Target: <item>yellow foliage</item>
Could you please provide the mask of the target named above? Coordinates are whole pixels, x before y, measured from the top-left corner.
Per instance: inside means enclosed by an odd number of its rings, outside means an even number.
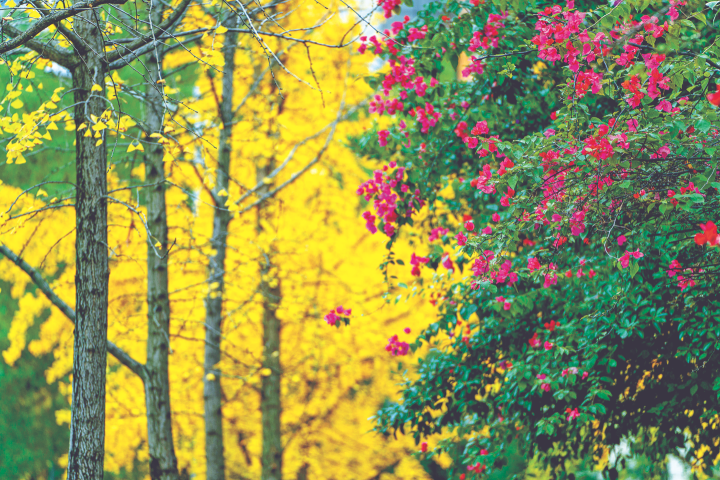
[[[222,373],[224,430],[227,477],[259,478],[261,444],[259,384],[268,371],[262,364],[262,297],[258,292],[261,262],[271,253],[273,265],[264,281],[280,289],[277,314],[282,323],[281,340],[284,475],[293,479],[305,467],[312,479],[371,477],[394,463],[394,473],[383,473],[382,480],[427,479],[427,475],[411,454],[416,448],[411,438],[386,439],[371,432],[370,418],[385,399],[397,397],[397,361],[384,350],[388,337],[410,326],[415,333],[436,317],[427,300],[415,299],[388,308],[382,273],[377,269],[387,238],[366,231],[355,189],[367,176],[343,144],[347,136],[358,134],[371,125],[361,111],[359,120],[340,122],[322,159],[259,208],[248,208],[260,194],[291,179],[319,153],[342,104],[347,108],[364,100],[371,93],[357,81],[368,67],[347,49],[312,49],[312,67],[322,92],[304,85],[280,69],[262,79],[255,94],[249,91],[254,77],[267,66],[261,47],[245,36],[246,48],[237,50],[234,106],[250,94],[234,125],[230,187],[219,194],[235,216],[229,226],[225,276]],[[215,202],[209,190],[215,186],[219,137],[218,98],[222,79],[221,28],[217,29],[190,53],[177,48],[166,58],[166,70],[201,59],[196,89],[200,93],[180,104],[180,114],[204,125],[201,142],[190,132],[152,132],[165,149],[170,250],[169,265],[171,312],[170,382],[175,443],[180,469],[186,469],[198,480],[205,479],[203,405],[204,298],[214,285],[206,279]],[[109,339],[143,363],[147,328],[146,279],[147,234],[138,215],[114,201],[108,207],[110,270]],[[13,284],[12,294],[20,303],[12,324],[10,348],[2,353],[6,362],[15,362],[25,347],[27,329],[49,309],[50,315],[41,325],[39,337],[26,346],[35,355],[52,352],[56,361],[44,374],[49,382],[59,382],[69,399],[73,325],[39,293],[27,293],[29,278],[3,259],[0,278]],[[69,306],[74,306],[74,211],[65,207],[5,224],[16,231],[2,240],[50,279],[52,288]],[[148,462],[144,393],[141,380],[110,356],[107,389],[106,470],[115,472]],[[56,121],[65,121],[65,130],[76,129],[70,118],[40,110],[21,119],[16,116],[0,118],[0,127],[15,135],[8,147],[8,160],[17,159],[44,139],[34,137],[40,124],[57,131]],[[90,127],[84,123],[76,128],[87,136],[107,130],[110,134],[130,130],[136,122],[109,112]],[[327,10],[314,2],[294,11],[283,26],[289,30],[315,24]],[[306,53],[297,47],[281,57],[286,68],[315,85]],[[337,16],[311,35],[318,42],[334,43],[354,24]],[[351,327],[338,329],[325,324],[323,316],[339,303],[354,310]],[[192,6],[184,29],[207,27],[206,13]],[[12,212],[25,212],[46,205],[43,200],[24,194]],[[5,211],[20,192],[5,186],[0,192],[0,211]],[[261,180],[303,141],[292,158],[270,183]],[[127,189],[112,193],[116,199],[136,206],[135,190]],[[402,240],[393,248],[398,258],[408,259],[413,250]],[[393,266],[390,273],[411,284],[408,267]],[[108,175],[108,190],[125,186],[113,172]],[[144,181],[144,167],[135,165],[133,184]],[[267,45],[279,52],[280,39],[266,38]],[[131,141],[127,151],[144,152],[142,144]],[[57,412],[57,422],[67,422],[68,412]],[[258,182],[258,192],[245,195]]]

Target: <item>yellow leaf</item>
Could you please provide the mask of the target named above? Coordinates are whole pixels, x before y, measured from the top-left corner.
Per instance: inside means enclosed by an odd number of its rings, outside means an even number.
[[[264,177],[263,179],[263,183],[267,185],[272,183],[272,178],[268,177]]]
[[[154,244],[154,247],[158,249],[161,248],[162,244],[159,241]]]
[[[42,134],[42,138],[47,139],[45,140],[50,140],[51,142],[52,138],[51,135],[46,130],[46,132],[43,136]]]
[[[224,189],[222,189],[222,190],[218,192],[218,196],[228,196],[228,192]]]
[[[107,128],[107,125],[101,121],[95,125],[91,128],[95,131],[98,132],[103,130]]]
[[[98,117],[93,114],[90,115],[90,116],[93,123],[97,123],[98,121]]]
[[[15,163],[19,165],[22,164],[26,163],[26,161],[24,157],[20,154],[15,161]]]
[[[55,122],[51,122],[47,127],[47,130],[58,130],[58,128]]]
[[[29,85],[26,89],[26,92],[33,92],[34,90],[32,86],[33,85]]]
[[[96,84],[94,84],[91,89],[91,92],[100,92],[102,91],[102,87],[100,85]]]
[[[96,147],[101,145],[103,143],[103,139],[99,139],[96,143],[95,145]]]
[[[86,123],[82,123],[81,125],[77,127],[77,131],[79,131],[87,127],[87,124]]]
[[[36,195],[38,197],[43,196],[47,197],[47,193],[42,189],[39,189]]]
[[[228,31],[227,28],[221,25],[216,29],[216,33],[221,34],[223,34],[227,32]]]
[[[46,104],[45,102],[45,107],[49,109],[53,109],[57,108],[57,105],[53,102],[47,102]]]
[[[266,377],[272,374],[272,370],[271,369],[266,367],[261,369],[260,372],[262,376]]]
[[[38,87],[39,89],[43,89],[43,83],[41,83],[43,82],[39,83]]]
[[[137,150],[143,152],[144,150],[144,148],[141,143],[138,143],[135,145],[131,143],[128,148],[127,152],[129,153]]]
[[[209,373],[206,375],[206,379],[209,381],[214,381],[216,378],[215,374]]]
[[[24,104],[20,99],[16,99],[11,103],[11,107],[12,107],[16,109],[22,108]]]
[[[58,102],[62,99],[56,94],[58,93],[54,93],[51,97],[51,100],[54,102]]]

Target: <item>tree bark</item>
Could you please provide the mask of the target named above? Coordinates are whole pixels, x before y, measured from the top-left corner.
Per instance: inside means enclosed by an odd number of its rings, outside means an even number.
[[[96,480],[103,479],[105,426],[105,390],[106,376],[108,287],[109,275],[107,241],[107,220],[106,145],[103,131],[102,144],[95,145],[99,139],[84,135],[92,129],[91,114],[99,118],[106,109],[104,84],[107,66],[104,60],[104,44],[99,22],[99,14],[91,8],[77,15],[74,24],[75,33],[85,42],[87,53],[73,72],[74,97],[76,104],[74,111],[76,128],[85,123],[88,127],[76,132],[76,321],[74,340],[72,391],[72,405],[67,480]],[[99,85],[102,91],[92,92],[92,85]]]
[[[218,193],[222,190],[228,191],[232,147],[233,93],[233,76],[235,68],[235,51],[238,33],[229,31],[225,34],[225,42],[223,48],[224,62],[221,103],[219,107],[222,125],[220,134],[215,186],[213,192],[216,208],[214,214],[211,246],[214,251],[209,260],[208,279],[210,290],[206,300],[206,326],[204,372],[204,403],[206,450],[206,480],[225,480],[225,470],[223,431],[221,373],[217,366],[220,359],[225,265],[228,229],[231,216]]]
[[[263,374],[261,390],[262,444],[261,461],[262,465],[261,480],[280,480],[282,476],[282,468],[283,452],[281,432],[281,380],[280,345],[281,325],[276,313],[280,300],[281,290],[279,278],[273,272],[273,248],[271,244],[260,260],[261,280],[260,284],[263,306],[263,369],[270,371]],[[261,198],[270,191],[270,185],[266,185],[264,180],[275,167],[275,158],[270,158],[267,165],[258,169],[257,184],[262,185],[257,194]],[[263,232],[262,219],[270,216],[266,209],[267,204],[258,206],[257,215],[257,232]],[[278,115],[284,106],[281,100],[278,107]],[[277,133],[271,132],[270,137],[278,137]]]
[[[148,336],[145,388],[150,472],[152,480],[177,480],[179,476],[173,440],[169,384],[169,342],[170,308],[168,284],[168,233],[165,190],[164,153],[163,146],[148,135],[162,132],[165,110],[162,85],[157,83],[162,77],[162,45],[157,45],[156,50],[147,55],[148,81],[147,92],[146,141],[145,162],[146,182],[149,186],[146,191],[147,213],[147,223],[152,237],[148,243],[147,264]],[[150,15],[155,26],[161,22],[164,9],[150,3]]]
[[[276,314],[280,297],[280,284],[278,279],[268,278],[272,267],[270,254],[261,266],[262,279],[260,288],[263,300],[263,368],[269,369],[269,374],[263,375],[261,391],[262,433],[262,480],[280,480],[282,476],[282,467],[283,451],[281,435],[281,382],[280,343],[281,324]]]

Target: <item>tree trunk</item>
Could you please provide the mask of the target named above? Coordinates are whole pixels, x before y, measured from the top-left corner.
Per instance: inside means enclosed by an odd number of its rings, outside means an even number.
[[[148,135],[162,131],[165,111],[162,86],[156,82],[162,78],[162,45],[158,45],[155,51],[147,55],[146,62],[149,80],[147,91],[147,123],[145,161],[146,183],[150,185],[146,190],[147,222],[152,237],[148,245],[147,262],[148,338],[145,386],[150,473],[152,480],[177,480],[179,476],[173,441],[168,370],[170,307],[168,289],[168,234],[165,192],[166,188],[162,145]],[[154,24],[161,23],[163,10],[156,5],[150,13]]]
[[[263,375],[261,389],[262,443],[262,471],[261,476],[262,480],[280,480],[282,476],[282,464],[283,452],[281,434],[281,382],[280,341],[281,325],[276,313],[280,299],[280,284],[277,274],[273,272],[272,254],[273,250],[272,245],[263,256],[260,267],[261,274],[260,291],[262,295],[263,307],[263,369],[267,369]],[[274,168],[275,160],[271,158],[267,166],[258,169],[257,182],[263,185],[257,195],[262,198],[271,188],[262,181]],[[260,220],[268,215],[261,204],[258,208],[258,221],[257,228],[260,233],[263,229]]]
[[[262,434],[262,480],[280,480],[282,476],[282,465],[283,451],[281,439],[281,382],[280,341],[281,325],[276,313],[280,299],[280,285],[277,279],[268,278],[272,267],[271,258],[269,255],[267,261],[263,263],[261,270],[262,278],[260,287],[263,298],[263,367],[269,370],[269,374],[264,374],[261,389]]]
[[[208,279],[210,291],[206,299],[206,326],[204,372],[204,400],[206,451],[206,480],[225,480],[222,405],[221,373],[216,366],[220,360],[223,294],[228,227],[231,216],[218,193],[229,188],[230,161],[232,149],[233,89],[233,77],[235,66],[234,57],[238,32],[227,31],[223,51],[225,63],[223,72],[222,93],[220,108],[222,127],[219,140],[219,147],[214,194],[216,206],[214,213],[211,247],[214,251],[209,260]]]
[[[88,127],[76,132],[76,320],[74,336],[73,374],[72,383],[72,405],[67,480],[98,480],[103,479],[105,426],[105,393],[106,373],[108,284],[109,276],[107,242],[107,220],[106,145],[103,131],[102,144],[96,145],[98,138],[85,136],[87,131],[93,133],[91,115],[100,117],[107,107],[104,87],[107,68],[104,59],[104,43],[99,24],[99,13],[92,9],[80,13],[75,19],[73,28],[86,45],[87,53],[73,72],[74,97],[76,104],[74,111],[76,128],[84,123]],[[99,85],[102,91],[92,92],[93,85]]]

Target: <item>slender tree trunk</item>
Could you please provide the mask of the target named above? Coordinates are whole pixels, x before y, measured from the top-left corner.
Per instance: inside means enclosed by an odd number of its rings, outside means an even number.
[[[166,188],[162,145],[148,135],[162,131],[165,109],[162,86],[156,82],[162,79],[162,45],[157,45],[157,52],[149,53],[146,60],[149,80],[147,91],[147,123],[145,161],[146,183],[150,185],[146,190],[148,225],[152,238],[148,246],[147,261],[148,335],[145,385],[150,472],[152,480],[177,480],[179,476],[173,440],[172,429],[168,368],[170,309],[168,289],[168,231],[165,192]],[[150,13],[154,25],[162,21],[163,9],[156,5]],[[151,244],[160,244],[156,248]]]
[[[282,467],[283,451],[281,433],[281,380],[280,345],[281,324],[276,314],[281,294],[279,278],[273,271],[273,249],[272,244],[260,259],[261,280],[260,284],[263,306],[263,368],[270,371],[263,374],[261,390],[262,442],[262,471],[261,476],[262,480],[280,480],[282,476]],[[258,169],[257,182],[263,185],[257,195],[261,197],[270,190],[270,185],[265,185],[264,179],[275,167],[275,161],[272,157],[266,166]],[[262,232],[263,228],[260,220],[270,216],[264,205],[258,206],[257,227],[258,232]],[[282,109],[282,100],[278,107],[278,115]],[[277,137],[275,133],[270,138]]]
[[[280,285],[277,279],[269,278],[273,266],[270,253],[261,266],[262,279],[260,287],[263,299],[263,367],[269,370],[269,374],[263,376],[261,388],[262,436],[262,480],[280,480],[282,476],[282,466],[283,452],[281,434],[281,383],[280,342],[281,324],[276,314],[280,297]]]
[[[73,374],[72,383],[72,406],[67,479],[98,480],[103,479],[104,461],[106,358],[107,354],[107,318],[109,273],[107,243],[107,222],[106,145],[104,136],[99,146],[97,137],[85,136],[87,131],[93,133],[91,115],[100,117],[107,107],[104,87],[107,68],[104,58],[104,43],[99,24],[99,11],[87,10],[75,16],[74,29],[86,46],[87,52],[73,73],[75,107],[74,112],[76,127],[84,123],[87,127],[76,132],[76,321],[74,336]],[[99,85],[102,91],[92,92],[93,85]]]
[[[234,58],[238,34],[230,31],[225,34],[223,50],[225,64],[223,72],[222,93],[220,108],[222,127],[219,140],[219,148],[214,195],[217,208],[214,212],[213,229],[211,244],[214,253],[209,260],[208,280],[210,291],[206,299],[206,328],[204,370],[204,398],[207,480],[225,480],[222,404],[221,373],[216,365],[220,362],[224,282],[228,227],[231,217],[217,192],[228,190],[232,147],[233,93],[233,77],[235,66]]]

